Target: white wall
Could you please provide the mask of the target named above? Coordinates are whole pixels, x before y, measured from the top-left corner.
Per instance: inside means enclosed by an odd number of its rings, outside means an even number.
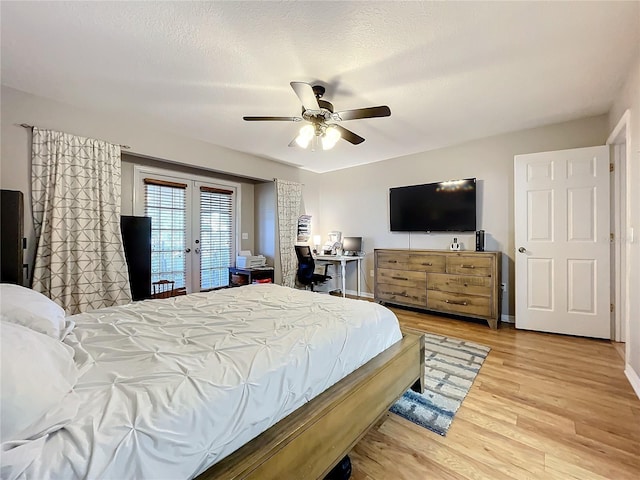
[[[256,233],[255,244],[256,249],[254,253],[264,255],[267,259],[267,263],[274,266],[274,282],[280,284],[282,279],[281,270],[281,265],[279,251],[279,243],[277,235],[276,191],[274,182],[256,184],[254,188],[256,203],[255,227],[254,228]]]
[[[325,234],[332,230],[341,230],[345,236],[362,236],[366,256],[362,273],[363,290],[373,292],[373,280],[369,273],[373,268],[373,249],[378,248],[423,248],[446,249],[453,238],[454,234],[408,234],[389,231],[388,200],[388,189],[392,187],[474,177],[478,178],[478,229],[484,229],[488,237],[486,249],[503,251],[502,277],[508,291],[503,299],[502,313],[511,315],[515,313],[514,288],[514,238],[513,183],[514,155],[528,153],[600,145],[607,139],[607,115],[594,117],[477,140],[460,145],[324,174],[318,177],[320,230]],[[468,250],[476,248],[474,234],[456,235]],[[355,290],[355,270],[348,271],[347,290]]]
[[[630,208],[628,214],[629,226],[634,229],[635,237],[632,243],[627,238],[628,254],[627,262],[628,266],[629,306],[629,329],[627,333],[627,364],[626,373],[640,397],[640,253],[640,242],[638,238],[640,234],[640,179],[640,55],[632,67],[626,80],[610,111],[609,118],[609,131],[613,130],[626,110],[630,110],[630,123],[631,127],[630,144],[630,160],[627,170],[630,200],[629,204]]]
[[[2,86],[1,93],[1,112],[0,187],[4,189],[19,190],[25,194],[25,234],[28,240],[27,259],[31,265],[35,250],[30,201],[30,131],[18,125],[24,123],[131,146],[129,153],[142,157],[167,160],[177,165],[186,165],[214,172],[220,172],[249,179],[270,180],[276,177],[299,182],[301,171],[297,168],[156,129],[141,125],[126,118],[111,116],[61,103]],[[248,217],[243,219],[243,229],[255,223]]]

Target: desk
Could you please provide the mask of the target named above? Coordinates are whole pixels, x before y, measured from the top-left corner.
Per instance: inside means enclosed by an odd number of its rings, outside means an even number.
[[[352,261],[357,261],[357,294],[360,298],[361,290],[361,261],[365,256],[355,256],[333,255],[316,255],[314,258],[319,261],[331,262],[337,264],[339,263],[341,267],[342,285],[342,296],[346,298],[346,263]]]

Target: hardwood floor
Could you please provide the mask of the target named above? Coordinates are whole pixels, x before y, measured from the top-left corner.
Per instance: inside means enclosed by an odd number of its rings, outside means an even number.
[[[503,323],[498,330],[490,330],[485,322],[464,321],[393,308],[402,326],[483,343],[492,349],[470,391],[456,415],[446,437],[442,437],[393,414],[361,440],[350,454],[353,467],[352,480],[427,479],[609,479],[616,480],[640,478],[640,402],[623,373],[623,362],[611,342],[550,334],[522,331]]]

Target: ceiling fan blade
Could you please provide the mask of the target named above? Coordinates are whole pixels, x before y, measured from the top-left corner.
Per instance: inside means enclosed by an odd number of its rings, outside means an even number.
[[[288,121],[297,122],[302,121],[302,117],[284,117],[264,116],[244,116],[242,120],[249,121]]]
[[[365,139],[339,125],[331,125],[339,130],[341,134],[341,138],[355,145],[357,145],[365,141]]]
[[[303,82],[290,82],[290,84],[296,94],[300,100],[305,110],[321,110],[311,85]]]
[[[378,106],[376,107],[372,107],[350,110],[342,111],[334,113],[334,116],[339,116],[341,120],[345,121],[348,120],[390,116],[391,112],[388,106]]]

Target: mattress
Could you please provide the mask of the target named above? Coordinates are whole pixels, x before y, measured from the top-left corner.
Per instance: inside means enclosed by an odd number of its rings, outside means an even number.
[[[24,473],[24,478],[124,478],[169,479],[192,478],[229,454],[402,338],[398,323],[391,311],[375,303],[341,298],[268,284],[261,284],[159,300],[151,300],[74,315],[75,329],[64,341],[74,348],[81,376],[75,390],[81,400],[78,415],[69,425],[49,436],[42,446],[42,452]]]

